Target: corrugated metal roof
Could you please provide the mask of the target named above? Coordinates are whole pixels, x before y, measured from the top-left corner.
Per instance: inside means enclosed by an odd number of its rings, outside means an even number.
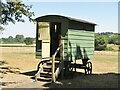
[[[46,17],[51,16],[55,16],[67,18],[69,20],[71,20],[81,22],[91,24],[96,25],[98,25],[92,22],[86,21],[87,20],[78,19],[66,16],[58,15],[46,15],[44,16],[43,16],[36,18],[36,20],[40,18],[44,17],[48,16]]]

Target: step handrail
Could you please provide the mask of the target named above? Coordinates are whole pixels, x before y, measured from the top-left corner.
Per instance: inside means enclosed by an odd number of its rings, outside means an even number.
[[[63,44],[60,44],[56,51],[53,55],[54,56],[56,56],[60,49],[61,49],[62,45]]]
[[[62,59],[55,58],[60,49],[61,49],[62,53],[63,51],[63,46],[64,45],[60,44],[56,51],[52,56],[53,57],[47,57],[41,58],[43,59],[39,62],[38,66],[38,70],[36,74],[35,75],[35,81],[37,81],[37,78],[41,71],[42,71],[44,64],[51,60],[52,60],[52,81],[55,82],[57,77],[56,78],[55,65],[55,60],[60,60]],[[58,71],[58,70],[57,69],[57,71]]]
[[[35,75],[35,81],[37,81],[38,74],[40,77],[40,73],[43,69],[44,64],[51,60],[53,58],[51,57],[44,57],[46,58],[42,58],[42,59],[39,63],[37,69],[37,73]]]
[[[56,51],[52,56],[52,82],[55,82],[56,81],[55,72],[55,57],[59,51],[63,46],[64,45],[60,44]],[[63,49],[62,50],[63,52]]]

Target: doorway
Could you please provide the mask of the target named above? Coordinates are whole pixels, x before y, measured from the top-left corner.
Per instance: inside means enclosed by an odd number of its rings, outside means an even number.
[[[60,45],[61,37],[61,23],[55,22],[51,22],[50,25],[50,37],[51,35],[50,39],[50,43],[51,41],[50,46],[50,57],[52,57],[52,56],[55,52],[59,46]],[[57,55],[56,56],[56,57],[60,57],[60,50]]]

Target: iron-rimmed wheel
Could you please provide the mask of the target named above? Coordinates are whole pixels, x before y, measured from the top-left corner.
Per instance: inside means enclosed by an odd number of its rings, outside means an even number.
[[[92,63],[91,62],[87,62],[85,70],[85,74],[87,75],[92,74]]]

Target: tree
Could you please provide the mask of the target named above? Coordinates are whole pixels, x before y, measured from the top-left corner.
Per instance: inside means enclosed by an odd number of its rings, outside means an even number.
[[[6,38],[2,38],[2,43],[8,43],[8,39]]]
[[[1,31],[4,30],[4,29],[1,25],[0,28]]]
[[[19,22],[24,22],[23,16],[27,17],[29,20],[29,21],[33,21],[32,16],[34,16],[34,13],[29,10],[33,7],[30,5],[25,5],[22,1],[18,0],[6,0],[6,3],[4,3],[0,1],[1,2],[0,5],[1,10],[0,8],[0,10],[1,14],[0,12],[1,17],[0,20],[0,24],[5,25],[6,25],[10,22],[12,22],[14,25],[16,21]],[[0,25],[0,30],[4,28],[2,28],[1,29],[2,25],[1,27]]]
[[[105,50],[107,47],[108,41],[106,36],[104,35],[99,35],[101,36],[97,35],[95,38],[95,50]]]
[[[15,41],[21,43],[25,42],[24,41],[24,36],[22,35],[16,35],[15,37]]]
[[[26,45],[29,45],[33,44],[33,38],[27,37],[27,39],[26,37],[24,41]]]
[[[11,36],[9,36],[8,39],[8,43],[13,43],[14,42],[14,38]]]
[[[110,36],[109,39],[109,44],[113,44],[120,45],[119,39],[120,35],[114,34]]]

